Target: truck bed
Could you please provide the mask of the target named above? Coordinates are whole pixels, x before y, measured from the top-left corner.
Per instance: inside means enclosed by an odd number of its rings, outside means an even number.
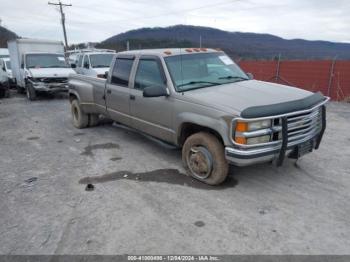
[[[68,79],[69,89],[69,93],[77,96],[84,109],[88,113],[105,113],[106,107],[104,98],[103,100],[105,89],[106,79],[77,74],[71,74]]]

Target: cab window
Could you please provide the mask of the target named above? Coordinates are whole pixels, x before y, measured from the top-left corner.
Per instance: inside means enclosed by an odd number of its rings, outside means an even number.
[[[135,83],[134,88],[142,90],[147,87],[152,86],[162,86],[164,85],[164,81],[160,68],[159,64],[156,60],[146,59],[141,59],[139,62],[138,67],[135,78]]]
[[[82,63],[83,55],[79,55],[77,67],[82,67]]]
[[[117,58],[112,72],[111,81],[112,84],[116,84],[116,85],[128,87],[130,74],[134,59]]]
[[[84,55],[84,57],[82,67],[84,67],[85,69],[85,65],[89,65],[89,62],[88,55]],[[87,69],[88,67],[89,66],[86,67]]]

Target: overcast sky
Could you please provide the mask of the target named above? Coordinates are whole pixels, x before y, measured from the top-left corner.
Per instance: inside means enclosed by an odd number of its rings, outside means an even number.
[[[101,41],[113,35],[133,29],[144,27],[166,26],[180,24],[207,26],[230,31],[265,33],[273,34],[287,39],[302,38],[310,40],[324,40],[350,43],[350,0],[344,0],[225,0],[134,0],[130,1],[112,0],[65,0],[63,2],[74,6],[65,8],[68,39],[70,43],[93,41]],[[19,35],[25,37],[52,39],[63,39],[58,8],[47,4],[47,0],[0,0],[0,16],[2,24]]]

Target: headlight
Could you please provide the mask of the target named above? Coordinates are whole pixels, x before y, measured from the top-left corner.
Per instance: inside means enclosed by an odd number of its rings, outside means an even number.
[[[246,144],[250,145],[264,143],[269,142],[271,137],[267,133],[256,136],[255,137],[254,131],[262,130],[271,128],[271,120],[260,120],[262,121],[246,122],[240,121],[236,122],[235,134],[234,135],[236,144],[237,143],[242,144]],[[253,133],[250,135],[254,137],[250,137],[247,135],[251,132]]]
[[[245,139],[247,140],[247,144],[250,145],[264,143],[266,143],[270,141],[270,135],[264,135],[266,136],[262,136],[250,138]]]
[[[249,122],[248,123],[248,131],[250,131],[262,129],[266,128],[271,127],[271,120],[261,120],[263,121]]]

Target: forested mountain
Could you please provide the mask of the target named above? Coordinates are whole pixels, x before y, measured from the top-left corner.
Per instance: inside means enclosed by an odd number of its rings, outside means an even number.
[[[270,59],[281,54],[283,58],[296,59],[323,59],[332,58],[336,55],[338,59],[350,59],[350,44],[344,43],[338,43],[323,41],[311,41],[299,39],[288,40],[269,34],[246,33],[240,32],[229,32],[213,28],[205,27],[182,25],[167,27],[143,28],[130,31],[116,35],[103,41],[97,46],[119,50],[125,50],[127,40],[129,41],[130,49],[136,49],[166,47],[198,47],[201,36],[203,47],[209,47],[220,48],[227,52],[231,56],[236,57],[254,59]]]

